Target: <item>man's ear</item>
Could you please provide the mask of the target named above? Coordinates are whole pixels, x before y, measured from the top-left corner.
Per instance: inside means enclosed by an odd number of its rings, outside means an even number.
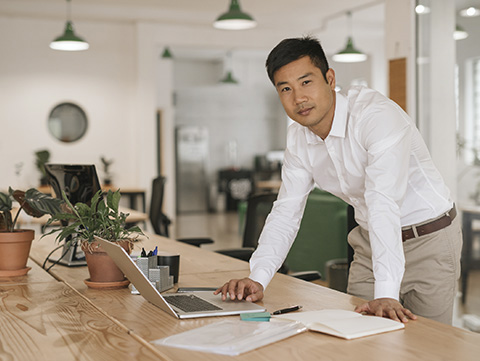
[[[325,75],[325,76],[327,83],[328,84],[329,84],[332,90],[334,90],[336,85],[335,73],[333,69],[331,68],[329,68]]]

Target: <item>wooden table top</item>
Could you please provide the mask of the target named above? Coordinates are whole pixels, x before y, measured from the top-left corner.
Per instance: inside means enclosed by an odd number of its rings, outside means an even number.
[[[150,219],[147,213],[142,212],[125,207],[121,206],[119,208],[119,212],[128,214],[127,219],[126,218],[127,223],[135,223],[147,221]],[[45,225],[50,218],[50,215],[46,214],[38,218],[32,217],[26,214],[22,211],[19,216],[17,223],[20,225],[28,225],[30,222],[34,224],[41,225]],[[15,206],[12,210],[12,219],[16,216],[19,208]],[[59,222],[55,222],[55,224],[60,224]]]
[[[185,360],[192,359],[201,361],[231,360],[231,357],[153,345],[149,342],[174,334],[226,319],[238,319],[238,316],[204,318],[185,320],[179,320],[157,308],[138,295],[132,295],[128,288],[115,290],[97,290],[87,288],[82,280],[88,277],[86,267],[72,268],[57,265],[50,270],[53,276],[66,282],[43,282],[42,268],[33,268],[22,283],[15,284],[7,294],[9,310],[5,310],[5,303],[0,304],[0,333],[2,341],[6,336],[10,343],[26,337],[31,327],[29,323],[36,322],[36,328],[44,317],[50,324],[34,337],[37,352],[50,347],[48,356],[63,352],[62,360],[77,359],[101,360],[108,359],[135,359]],[[480,353],[480,335],[420,317],[417,321],[407,323],[405,329],[349,341],[314,332],[307,332],[235,357],[236,360],[358,360],[362,361],[383,360],[478,360]],[[248,276],[249,270],[247,263],[158,236],[153,235],[138,244],[151,249],[158,245],[160,251],[180,254],[180,274],[178,286],[218,286],[229,279]],[[351,310],[363,300],[312,283],[299,280],[285,275],[277,274],[267,289],[262,304],[270,311],[300,303],[305,311],[333,308]],[[41,262],[54,244],[51,239],[44,238],[40,241],[35,241],[31,253],[32,260]],[[25,286],[32,290],[28,300],[38,306],[37,314],[27,315],[14,309],[24,295]],[[81,352],[80,346],[90,329],[94,329],[88,351]],[[20,330],[15,335],[8,333],[3,325],[13,325]],[[6,284],[0,283],[0,295],[4,295]],[[48,310],[48,317],[44,316],[39,310]],[[118,352],[110,349],[119,344]],[[16,355],[12,360],[25,360]],[[101,321],[93,321],[98,316]],[[40,344],[45,338],[45,346]]]
[[[161,360],[161,355],[148,344],[129,334],[129,329],[110,317],[97,307],[87,298],[81,295],[73,288],[63,282],[59,282],[44,270],[30,260],[28,264],[33,269],[25,276],[0,279],[0,360],[37,361],[94,360],[108,360],[115,361],[127,359],[134,360]]]

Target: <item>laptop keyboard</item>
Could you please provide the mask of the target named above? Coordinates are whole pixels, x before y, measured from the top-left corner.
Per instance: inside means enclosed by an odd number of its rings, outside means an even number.
[[[204,300],[194,295],[174,295],[172,296],[165,297],[166,301],[170,304],[176,307],[185,312],[194,312],[209,311],[222,310],[215,305]]]

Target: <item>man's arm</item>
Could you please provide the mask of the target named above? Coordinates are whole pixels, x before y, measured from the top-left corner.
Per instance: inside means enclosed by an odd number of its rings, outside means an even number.
[[[313,176],[305,167],[304,162],[308,162],[308,156],[301,154],[307,151],[300,146],[305,140],[301,138],[301,126],[295,127],[290,126],[287,136],[287,147],[282,168],[282,183],[277,200],[274,204],[271,212],[267,219],[259,239],[257,248],[250,260],[250,277],[242,280],[231,280],[218,290],[216,294],[221,292],[225,300],[227,294],[236,298],[240,294],[244,297],[252,296],[248,299],[254,301],[263,299],[263,292],[285,259],[298,231],[308,195],[313,187]]]
[[[365,170],[365,191],[364,196],[368,214],[368,229],[372,255],[373,272],[375,280],[374,299],[381,299],[385,298],[399,300],[400,285],[403,278],[405,263],[403,246],[401,236],[401,213],[400,209],[407,190],[411,148],[412,126],[406,115],[394,106],[384,107],[381,112],[373,113],[365,117],[359,136],[361,143],[367,151],[368,158]]]

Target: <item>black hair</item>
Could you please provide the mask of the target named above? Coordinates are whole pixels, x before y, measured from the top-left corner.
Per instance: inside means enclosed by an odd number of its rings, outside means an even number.
[[[282,40],[269,54],[266,61],[266,67],[269,78],[274,85],[274,75],[277,70],[286,65],[305,56],[309,56],[313,64],[320,69],[325,79],[326,79],[326,74],[329,68],[328,62],[323,49],[319,41],[311,36],[306,36],[301,38],[291,38]]]

